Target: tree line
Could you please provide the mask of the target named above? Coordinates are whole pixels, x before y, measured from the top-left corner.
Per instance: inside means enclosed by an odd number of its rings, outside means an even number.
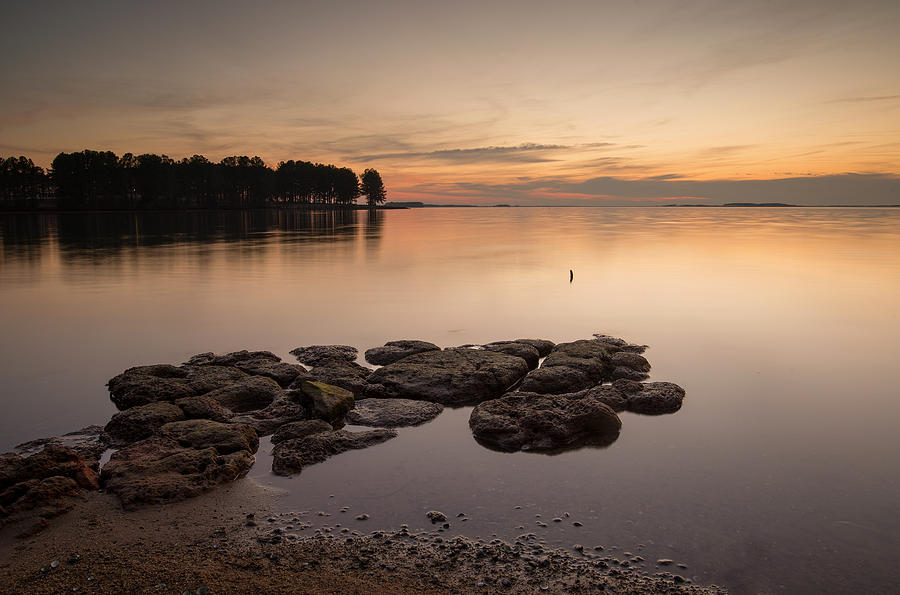
[[[50,170],[46,171],[24,156],[0,158],[0,200],[5,208],[37,208],[41,200],[55,197],[58,208],[68,210],[222,208],[253,208],[299,204],[353,205],[362,196],[371,207],[383,203],[387,196],[380,174],[374,169],[366,169],[360,177],[350,168],[303,161],[281,161],[275,169],[268,167],[259,157],[229,156],[216,163],[199,154],[176,161],[165,155],[126,153],[120,157],[109,151],[85,151],[61,153],[54,158]]]

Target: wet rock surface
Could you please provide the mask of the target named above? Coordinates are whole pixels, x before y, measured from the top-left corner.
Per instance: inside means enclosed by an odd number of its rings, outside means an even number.
[[[489,344],[482,346],[486,350],[516,356],[525,360],[530,370],[537,368],[541,356],[539,350],[535,347],[526,343],[516,342],[499,342]]]
[[[292,398],[305,407],[309,412],[311,418],[321,419],[332,424],[340,422],[354,406],[354,398],[353,393],[340,387],[321,382],[302,380],[296,388],[291,391]]]
[[[369,398],[356,401],[354,408],[347,414],[346,421],[351,424],[375,427],[398,427],[419,425],[434,418],[443,411],[443,406],[438,403],[405,399],[377,399]]]
[[[528,370],[527,363],[519,357],[483,350],[452,348],[412,355],[374,371],[367,379],[366,396],[377,398],[399,398],[430,401],[453,406],[476,403],[499,396],[524,376]]]
[[[390,429],[377,429],[361,432],[351,432],[344,430],[314,434],[303,438],[287,440],[279,443],[273,448],[273,472],[278,475],[289,475],[300,472],[303,467],[322,462],[332,456],[351,450],[361,449],[382,443],[397,436],[397,431]]]
[[[185,419],[184,411],[177,405],[163,401],[130,408],[114,415],[104,428],[105,438],[110,445],[117,446],[123,446],[152,435],[161,427],[167,423]]]
[[[368,349],[364,355],[366,361],[374,365],[387,365],[398,361],[408,356],[429,351],[437,351],[441,348],[430,342],[415,340],[399,340],[397,341],[388,341],[384,346]]]
[[[287,440],[303,438],[310,435],[325,432],[330,432],[334,430],[333,426],[322,420],[317,419],[313,420],[309,420],[293,422],[283,425],[273,434],[271,440],[272,444],[276,444]]]
[[[475,438],[482,444],[502,451],[530,450],[539,451],[550,451],[587,445],[608,445],[615,441],[622,424],[612,408],[589,395],[585,395],[578,398],[560,395],[544,395],[528,393],[514,393],[507,396],[483,402],[473,409],[469,423]]]
[[[351,362],[357,358],[358,351],[355,347],[346,345],[311,345],[313,346],[299,347],[292,350],[289,352],[295,356],[300,363],[313,366],[335,359]]]
[[[352,362],[334,359],[330,359],[321,362],[310,370],[308,375],[291,384],[291,388],[295,388],[305,380],[314,380],[343,388],[358,396],[362,394],[366,385],[366,379],[373,370]]]

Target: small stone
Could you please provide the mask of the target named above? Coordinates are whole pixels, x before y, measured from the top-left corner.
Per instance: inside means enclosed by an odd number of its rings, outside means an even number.
[[[580,522],[576,521],[574,523],[573,521],[573,526],[578,527],[580,527],[584,525]]]
[[[365,514],[361,514],[356,517],[356,520],[365,520],[369,519],[369,515],[364,513]]]
[[[562,522],[562,519],[558,517],[552,519],[552,522],[557,522],[555,523]]]
[[[444,513],[437,511],[433,510],[426,513],[426,517],[434,524],[446,522],[447,520],[446,516]]]
[[[573,547],[573,549],[579,552],[583,552],[584,548],[584,546],[580,544],[575,544]]]
[[[464,515],[466,514],[461,512],[457,514],[457,518],[461,518],[467,515]]]
[[[54,560],[50,563],[50,567],[54,569],[58,567],[59,566],[59,562],[58,560]]]

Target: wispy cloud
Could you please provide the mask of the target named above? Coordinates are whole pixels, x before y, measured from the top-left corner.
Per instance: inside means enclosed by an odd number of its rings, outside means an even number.
[[[822,102],[826,104],[837,104],[860,103],[881,102],[900,101],[900,94],[896,95],[864,96],[851,97],[834,99]]]
[[[358,158],[369,161],[418,158],[431,159],[459,163],[481,162],[488,161],[521,162],[547,162],[557,160],[547,155],[560,152],[613,147],[614,143],[601,142],[576,145],[525,143],[514,146],[492,146],[469,148],[444,149],[429,151],[413,151],[364,155]]]

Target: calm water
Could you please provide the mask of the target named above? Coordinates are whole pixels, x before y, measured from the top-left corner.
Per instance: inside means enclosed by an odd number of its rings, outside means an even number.
[[[477,446],[467,430],[468,409],[448,410],[429,425],[403,430],[399,438],[372,449],[344,454],[288,480],[268,475],[266,442],[252,476],[290,491],[281,502],[286,510],[332,511],[331,523],[341,522],[340,506],[372,516],[364,525],[344,517],[345,524],[367,530],[423,524],[425,510],[468,513],[470,522],[455,522],[452,531],[488,538],[537,531],[551,546],[596,545],[687,563],[684,574],[741,592],[898,592],[900,585],[900,400],[893,376],[900,361],[900,209],[785,209],[562,208],[558,209],[445,209],[358,213],[290,213],[0,216],[0,375],[3,381],[0,447],[105,421],[114,411],[104,387],[106,380],[132,364],[182,361],[196,352],[267,348],[286,358],[293,346],[343,342],[363,349],[401,338],[420,338],[446,346],[528,336],[564,341],[606,332],[648,345],[653,379],[676,381],[689,392],[683,410],[673,415],[650,418],[624,413],[621,436],[612,446],[552,456],[496,453]],[[565,512],[585,525],[534,526],[536,513],[548,520]]]

